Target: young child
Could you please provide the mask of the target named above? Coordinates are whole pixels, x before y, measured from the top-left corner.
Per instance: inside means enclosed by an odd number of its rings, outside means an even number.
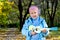
[[[40,12],[39,14],[39,10],[37,6],[31,6],[29,9],[29,11],[30,17],[26,20],[24,25],[23,26],[22,31],[22,35],[25,35],[26,36],[26,40],[46,40],[45,37],[46,36],[49,34],[49,31],[45,29],[43,30],[39,33],[37,33],[33,31],[29,31],[29,27],[30,25],[34,25],[35,27],[40,26],[42,28],[47,28],[48,27],[45,21],[42,17],[39,16]]]

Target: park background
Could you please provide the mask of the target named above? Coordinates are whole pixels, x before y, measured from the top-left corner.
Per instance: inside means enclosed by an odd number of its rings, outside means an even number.
[[[25,36],[22,36],[21,31],[21,30],[26,19],[29,19],[27,18],[31,15],[29,15],[29,10],[28,10],[31,5],[35,5],[39,7],[41,9],[40,13],[41,12],[40,16],[44,18],[46,21],[49,27],[58,27],[58,30],[56,31],[50,31],[50,32],[49,36],[45,37],[49,40],[60,40],[60,0],[0,0],[0,40],[7,40],[8,39],[13,40],[11,39],[15,40],[15,39],[18,40],[24,40],[25,38]],[[19,36],[17,37],[14,36]],[[13,35],[14,34],[16,35]],[[11,38],[11,37],[12,37],[13,38]],[[6,39],[3,39],[4,38]]]

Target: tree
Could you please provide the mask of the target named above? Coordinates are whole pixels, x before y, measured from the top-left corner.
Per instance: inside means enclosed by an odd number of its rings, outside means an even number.
[[[48,0],[46,1],[47,3],[47,7],[48,11],[47,9],[48,13],[50,22],[50,26],[54,26],[54,18],[56,13],[57,3],[58,5],[58,0],[50,0],[50,2]],[[48,4],[50,3],[50,5]],[[50,7],[50,8],[49,9],[49,7]]]
[[[45,18],[46,18],[47,15],[47,18],[50,18],[45,20],[49,20],[50,22],[50,26],[54,26],[54,20],[55,16],[58,3],[58,0],[39,0],[40,4],[37,5],[41,5],[40,8],[41,8],[43,12],[42,12]]]
[[[0,0],[0,25],[4,25],[5,28],[8,23],[8,19],[7,21],[9,13],[11,10],[12,12],[12,6],[14,3],[13,2],[9,2],[6,0]],[[7,12],[7,10],[8,10],[8,11]]]
[[[29,7],[31,6],[32,0],[28,1],[29,0],[19,0],[18,5],[19,10],[20,14],[20,16],[18,17],[20,21],[20,28],[19,28],[21,32],[21,30],[22,28],[26,18],[28,13],[29,13]],[[23,16],[23,12],[25,9],[25,14]],[[26,6],[28,8],[23,8]],[[25,2],[24,3],[24,1],[25,1]],[[26,1],[27,1],[27,2],[26,3]],[[22,5],[23,4],[25,5]]]

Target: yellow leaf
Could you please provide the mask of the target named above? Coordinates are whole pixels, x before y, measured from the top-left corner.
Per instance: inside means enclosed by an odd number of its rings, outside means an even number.
[[[7,1],[5,2],[10,5],[11,3]]]
[[[2,6],[0,6],[0,10],[2,10]]]
[[[0,2],[0,5],[4,5],[4,3],[2,2]]]
[[[0,10],[0,15],[2,12],[2,10]]]
[[[14,3],[15,2],[10,3],[13,5]]]
[[[3,16],[6,16],[6,13],[3,13]]]

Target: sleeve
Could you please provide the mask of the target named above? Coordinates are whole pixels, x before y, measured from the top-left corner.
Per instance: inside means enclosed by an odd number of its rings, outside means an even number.
[[[48,26],[45,20],[43,20],[42,23],[44,28],[48,28]],[[42,34],[43,36],[47,36],[49,34],[49,30],[47,30],[44,34],[42,31]]]
[[[24,26],[23,24],[22,32],[21,30],[22,35],[25,35],[27,37],[31,35],[32,34],[29,32],[32,32],[28,30],[28,24],[26,19]]]

